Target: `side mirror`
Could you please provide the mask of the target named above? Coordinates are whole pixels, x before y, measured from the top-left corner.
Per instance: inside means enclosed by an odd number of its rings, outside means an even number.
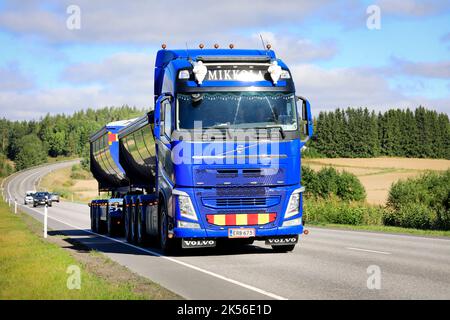
[[[298,114],[301,115],[302,129],[303,138],[302,140],[303,146],[313,135],[313,124],[311,111],[309,102],[306,98],[298,96],[297,97],[297,104]]]

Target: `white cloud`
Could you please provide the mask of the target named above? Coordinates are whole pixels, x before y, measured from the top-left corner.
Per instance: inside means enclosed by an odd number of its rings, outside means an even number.
[[[391,63],[391,67],[386,70],[387,72],[392,74],[399,73],[408,75],[413,76],[418,76],[427,78],[431,78],[450,79],[450,60],[446,61],[426,62],[415,62],[393,57]]]
[[[148,1],[114,2],[103,0],[94,1],[80,0],[75,3],[81,8],[81,30],[67,30],[65,21],[67,17],[66,9],[73,1],[65,0],[63,1],[47,1],[48,6],[43,8],[37,4],[23,8],[16,5],[12,1],[7,2],[6,9],[0,15],[0,25],[7,30],[20,34],[36,35],[54,42],[70,42],[83,43],[90,42],[158,44],[162,42],[179,45],[188,42],[199,41],[212,42],[224,39],[229,39],[240,34],[241,30],[245,28],[254,28],[258,29],[290,24],[297,25],[309,15],[321,10],[331,4],[331,0],[310,1],[304,0],[281,0],[275,3],[269,0],[254,1],[242,0],[216,1],[212,6],[210,1],[200,0],[187,3],[181,0],[167,1]],[[52,11],[47,10],[50,5]]]
[[[388,14],[398,16],[411,16],[416,17],[427,16],[440,13],[449,8],[450,6],[449,2],[446,0],[429,0],[425,1],[417,0],[380,0],[376,3],[380,6],[382,14]]]
[[[0,91],[12,91],[10,90],[21,91],[26,90],[32,88],[34,85],[33,81],[22,72],[19,68],[17,63],[11,63],[4,66],[5,67],[0,67]]]
[[[443,99],[431,99],[419,96],[406,96],[399,91],[390,87],[386,79],[380,74],[372,70],[352,68],[340,68],[326,69],[310,64],[304,64],[291,67],[291,71],[294,77],[296,88],[298,94],[307,97],[310,101],[315,114],[324,110],[334,110],[335,108],[358,107],[365,107],[376,110],[386,110],[390,108],[415,108],[421,105],[433,108],[439,111],[448,113],[450,110],[450,97]]]

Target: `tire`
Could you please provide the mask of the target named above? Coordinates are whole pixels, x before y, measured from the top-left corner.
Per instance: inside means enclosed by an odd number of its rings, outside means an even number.
[[[130,243],[131,243],[135,244],[137,241],[137,237],[136,233],[137,229],[137,221],[136,206],[132,206],[130,212]]]
[[[160,222],[159,229],[159,241],[160,247],[163,251],[164,253],[168,253],[172,254],[177,252],[180,246],[176,245],[179,243],[174,238],[170,239],[168,236],[169,217],[168,216],[166,207],[161,200],[160,212],[159,221]]]
[[[146,231],[145,219],[144,221],[142,218],[143,214],[142,209],[145,207],[138,205],[137,205],[135,211],[136,209],[136,224],[137,222],[136,228],[137,244],[140,245],[144,245],[148,244],[148,237]]]
[[[101,219],[100,214],[97,214],[96,217],[96,227],[97,233],[102,234],[106,233],[105,232],[105,224]]]
[[[131,219],[130,214],[130,207],[126,207],[126,210],[124,210],[124,232],[127,242],[131,243],[131,227],[130,223]]]
[[[93,232],[97,232],[97,225],[96,218],[96,214],[94,214],[94,211],[91,206],[91,229]]]
[[[282,245],[272,246],[272,249],[276,252],[289,252],[293,251],[296,245],[294,244],[292,245]]]
[[[116,235],[117,233],[117,229],[116,225],[112,222],[114,222],[109,213],[108,211],[107,216],[107,231],[108,235],[112,237]]]

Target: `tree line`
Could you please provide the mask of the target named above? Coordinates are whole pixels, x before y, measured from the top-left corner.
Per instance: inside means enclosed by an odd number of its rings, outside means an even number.
[[[310,141],[307,154],[314,156],[339,157],[363,157],[390,156],[450,159],[450,125],[448,115],[420,107],[415,110],[392,109],[385,112],[376,113],[365,108],[338,109],[331,112],[322,112],[314,120],[316,140]],[[68,156],[78,156],[86,158],[89,152],[89,136],[108,122],[132,118],[142,115],[144,111],[134,107],[124,106],[120,107],[107,107],[95,110],[89,109],[76,112],[71,115],[47,115],[39,120],[25,121],[12,121],[0,118],[0,177],[10,174],[14,169],[9,160],[13,161],[17,170],[22,169],[45,162],[49,157]]]
[[[7,159],[14,161],[16,169],[19,170],[46,162],[48,157],[69,156],[79,156],[86,157],[89,152],[89,136],[107,123],[114,121],[133,118],[142,115],[144,111],[135,107],[124,106],[120,107],[107,107],[95,110],[91,109],[76,112],[71,115],[52,115],[48,114],[44,117],[38,120],[24,121],[12,121],[5,119],[0,119],[0,159],[2,163],[0,167],[0,176],[4,176],[12,172],[11,165],[7,163]]]
[[[351,158],[362,157],[391,156],[426,158],[439,158],[450,159],[450,122],[447,114],[419,107],[413,111],[409,109],[392,109],[385,112],[376,113],[365,108],[357,108],[339,109],[329,112],[321,112],[315,120],[315,139],[310,144],[309,154],[318,156],[333,157],[347,157]]]

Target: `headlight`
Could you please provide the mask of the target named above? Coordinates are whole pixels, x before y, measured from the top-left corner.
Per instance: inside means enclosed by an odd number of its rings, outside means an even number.
[[[179,220],[178,223],[178,227],[181,228],[185,228],[200,229],[200,227],[198,223],[188,222],[183,221]]]
[[[302,219],[300,218],[296,218],[291,220],[285,221],[283,222],[282,226],[285,227],[293,226],[297,226],[302,224]]]
[[[181,216],[192,220],[198,220],[193,205],[189,196],[187,193],[175,189],[174,191],[173,189],[173,195],[176,195],[178,198],[178,202],[180,213]]]
[[[291,217],[299,213],[300,203],[300,194],[306,189],[303,187],[298,189],[294,190],[290,197],[286,211],[284,217],[284,219]]]

